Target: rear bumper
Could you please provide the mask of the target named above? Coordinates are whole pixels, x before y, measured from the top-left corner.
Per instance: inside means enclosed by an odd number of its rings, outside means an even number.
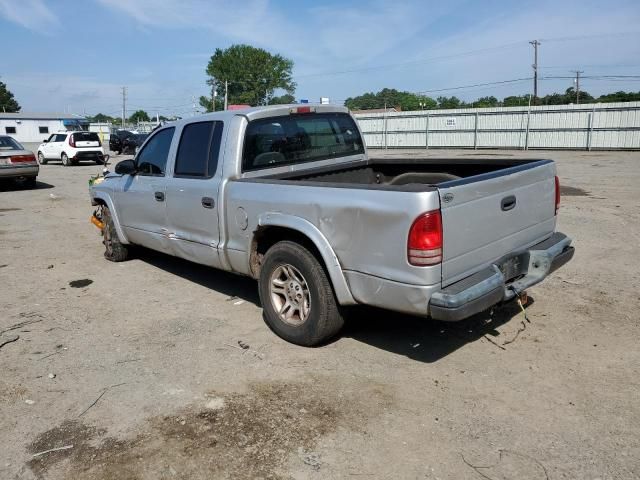
[[[574,249],[570,244],[572,240],[558,231],[545,241],[531,247],[526,251],[514,253],[504,258],[487,268],[432,294],[429,303],[429,313],[432,318],[445,321],[458,321],[485,310],[501,302],[510,300],[519,292],[542,281],[545,277],[565,264],[573,257]],[[510,280],[505,277],[505,271],[513,272],[514,267],[519,275]]]
[[[73,160],[80,161],[86,160],[89,161],[97,161],[95,160],[104,161],[104,153],[101,151],[78,151],[73,158]]]
[[[18,165],[0,166],[0,178],[8,178],[31,177],[36,177],[39,172],[39,168],[38,164],[29,164],[25,165]]]

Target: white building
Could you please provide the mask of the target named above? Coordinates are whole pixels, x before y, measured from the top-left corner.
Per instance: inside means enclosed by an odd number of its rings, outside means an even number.
[[[87,130],[89,123],[85,118],[69,114],[60,114],[54,113],[50,114],[28,113],[4,113],[0,112],[0,135],[9,135],[19,142],[25,144],[41,143],[43,140],[48,138],[51,133],[69,130]]]

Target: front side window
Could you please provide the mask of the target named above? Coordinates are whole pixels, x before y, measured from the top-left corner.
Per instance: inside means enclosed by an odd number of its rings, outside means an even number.
[[[183,129],[177,155],[174,176],[179,177],[189,177],[210,178],[214,176],[216,171],[221,141],[223,126],[223,122],[217,121],[207,121],[187,124]]]
[[[163,176],[165,172],[168,155],[175,128],[171,127],[159,131],[148,141],[138,155],[136,159],[138,173],[144,175],[156,175]]]
[[[16,132],[16,127],[11,126],[7,126],[6,128],[5,126],[5,132],[8,134],[15,134]]]
[[[63,142],[66,140],[67,134],[57,134],[54,140],[54,142]]]
[[[246,130],[243,155],[243,171],[253,170],[341,157],[364,153],[363,141],[353,119],[348,114],[340,113],[309,114],[293,115],[256,120],[249,123]]]

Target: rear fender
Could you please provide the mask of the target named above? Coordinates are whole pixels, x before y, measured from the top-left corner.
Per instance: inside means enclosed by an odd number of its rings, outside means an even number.
[[[278,213],[264,213],[258,217],[258,226],[262,227],[273,226],[287,228],[298,232],[304,235],[311,240],[320,253],[330,277],[339,304],[344,305],[352,305],[357,303],[352,295],[338,259],[328,241],[318,228],[307,220],[300,217]]]

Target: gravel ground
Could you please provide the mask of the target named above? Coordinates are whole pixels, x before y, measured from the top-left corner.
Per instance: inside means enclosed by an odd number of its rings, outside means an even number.
[[[87,181],[98,169],[96,165],[65,168],[54,163],[42,167],[37,190],[25,190],[9,185],[0,186],[0,344],[18,334],[19,338],[0,347],[0,478],[95,479],[325,478],[490,479],[628,479],[640,477],[639,316],[640,154],[636,152],[509,152],[429,151],[429,156],[519,156],[555,158],[564,186],[559,229],[572,237],[577,250],[573,261],[530,292],[529,324],[513,304],[490,317],[485,313],[458,324],[444,324],[378,310],[359,310],[338,340],[315,350],[283,343],[263,324],[255,282],[145,250],[121,265],[105,261],[98,231],[87,221],[92,211],[87,194]],[[425,155],[425,151],[374,151],[374,155],[406,156]]]

